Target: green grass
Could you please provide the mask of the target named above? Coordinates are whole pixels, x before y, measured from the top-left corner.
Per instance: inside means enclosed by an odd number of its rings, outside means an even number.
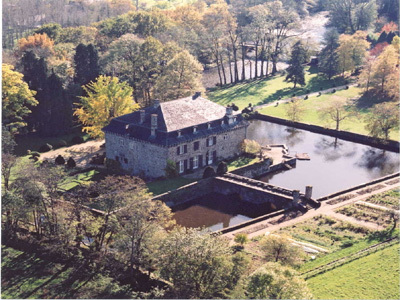
[[[376,204],[386,206],[393,209],[398,209],[399,205],[400,193],[400,189],[397,188],[386,192],[371,196],[365,200],[367,202]]]
[[[325,248],[330,251],[341,249],[342,243],[350,240],[354,243],[367,237],[370,232],[369,230],[363,227],[329,217],[320,215],[290,227],[281,228],[278,233],[281,234],[286,234],[291,236],[296,240],[304,242],[308,242]]]
[[[239,168],[256,163],[260,161],[258,158],[240,157],[236,159],[231,161],[229,161],[227,162],[228,168],[228,172],[230,172]]]
[[[321,119],[318,109],[329,103],[329,101],[335,97],[350,98],[359,98],[362,93],[362,89],[358,87],[353,86],[346,90],[341,90],[334,93],[325,94],[318,96],[309,97],[309,99],[303,101],[304,114],[302,115],[301,122],[322,126],[329,128],[335,128],[336,124],[332,121]],[[344,130],[364,135],[368,135],[370,133],[365,129],[366,123],[363,119],[370,113],[368,108],[361,109],[358,109],[358,116],[348,119],[343,120],[340,124],[340,130]],[[259,113],[268,115],[280,118],[287,119],[285,111],[285,107],[287,103],[276,106],[270,106],[259,109]],[[390,135],[390,139],[399,140],[399,132],[393,131]]]
[[[162,180],[159,180],[147,183],[147,186],[150,192],[156,195],[162,194],[169,191],[191,183],[197,181],[197,179],[186,178],[182,177],[177,177],[175,178],[166,179]]]
[[[315,299],[400,299],[399,284],[400,277],[399,272],[399,244],[397,244],[363,257],[324,273],[308,279],[307,283],[313,294]]]
[[[233,86],[212,89],[207,95],[209,99],[222,105],[226,105],[234,103],[241,109],[245,108],[250,103],[254,105],[269,103],[278,100],[280,96],[282,99],[290,97],[295,93],[299,95],[307,94],[306,90],[310,90],[310,92],[314,92],[333,87],[333,83],[337,86],[344,85],[345,83],[344,79],[340,77],[335,78],[330,81],[318,75],[314,67],[309,67],[305,73],[306,84],[304,87],[299,86],[293,89],[293,83],[287,82],[285,80],[285,76],[279,75],[265,79],[241,83]]]
[[[55,137],[41,137],[34,133],[30,133],[25,135],[17,136],[16,139],[17,146],[15,148],[15,155],[22,156],[26,155],[28,150],[38,151],[41,146],[47,143],[53,146],[53,150],[61,147],[59,145],[61,140],[64,140],[68,146],[72,145],[71,141],[74,136],[81,136],[86,142],[89,138],[89,135],[81,132],[80,129],[69,134]]]
[[[367,248],[371,246],[379,243],[391,237],[398,236],[398,232],[397,230],[391,233],[381,232],[376,233],[378,234],[373,234],[366,238],[355,242],[351,247],[341,248],[333,252],[325,254],[319,254],[316,258],[312,260],[310,259],[306,262],[300,266],[299,271],[301,273],[307,272],[336,260],[352,255],[359,251]]]
[[[95,170],[91,170],[71,176],[69,176],[65,179],[63,184],[59,187],[64,191],[67,191],[72,189],[80,185],[85,185],[83,184],[88,183],[95,180],[101,175],[99,171]]]

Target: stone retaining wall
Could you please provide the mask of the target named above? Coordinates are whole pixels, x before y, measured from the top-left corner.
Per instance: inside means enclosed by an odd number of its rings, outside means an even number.
[[[252,119],[262,120],[287,126],[306,130],[317,133],[319,133],[339,138],[345,140],[362,144],[375,147],[380,149],[392,151],[396,152],[400,152],[400,143],[397,141],[389,140],[385,140],[355,133],[344,131],[325,128],[320,126],[297,122],[293,122],[288,120],[270,116],[262,114],[252,114]]]
[[[286,169],[285,164],[292,166],[296,166],[296,158],[291,158],[281,163],[272,165],[270,160],[266,160],[242,167],[232,171],[230,173],[241,176],[252,178],[257,178],[267,174],[271,172],[274,172],[279,170]]]

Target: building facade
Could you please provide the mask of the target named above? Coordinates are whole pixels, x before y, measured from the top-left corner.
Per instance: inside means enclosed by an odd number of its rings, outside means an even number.
[[[153,106],[136,112],[115,118],[104,128],[106,144],[106,157],[120,162],[122,168],[131,174],[155,178],[165,176],[165,170],[168,160],[175,161],[178,173],[183,174],[197,170],[240,154],[240,145],[246,137],[248,122],[244,120],[241,114],[234,114],[232,107],[224,107],[204,98],[197,92],[194,96],[162,103],[155,99]]]

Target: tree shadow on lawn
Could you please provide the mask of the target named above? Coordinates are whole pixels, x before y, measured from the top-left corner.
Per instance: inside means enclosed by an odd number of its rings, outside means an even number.
[[[378,91],[374,90],[370,90],[366,93],[363,93],[359,99],[357,100],[356,105],[357,109],[363,111],[367,110],[376,104],[382,103],[388,101],[392,100],[383,94]]]

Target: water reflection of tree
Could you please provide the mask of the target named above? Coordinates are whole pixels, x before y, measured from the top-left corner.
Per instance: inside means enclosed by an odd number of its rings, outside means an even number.
[[[288,127],[286,130],[287,133],[288,131],[288,135],[286,137],[286,142],[287,146],[292,147],[293,147],[297,144],[303,141],[305,132],[297,129],[296,128]]]
[[[356,165],[360,167],[365,168],[369,170],[373,170],[374,169],[378,171],[380,176],[384,176],[393,173],[398,172],[399,168],[399,161],[396,159],[394,159],[394,155],[390,152],[384,150],[373,148],[367,148],[369,149],[364,149],[360,161],[356,162]]]
[[[315,145],[316,150],[314,152],[319,155],[322,155],[326,161],[335,161],[342,157],[351,157],[355,155],[356,151],[356,146],[350,143],[347,143],[337,138],[333,138],[321,137],[319,141]]]

